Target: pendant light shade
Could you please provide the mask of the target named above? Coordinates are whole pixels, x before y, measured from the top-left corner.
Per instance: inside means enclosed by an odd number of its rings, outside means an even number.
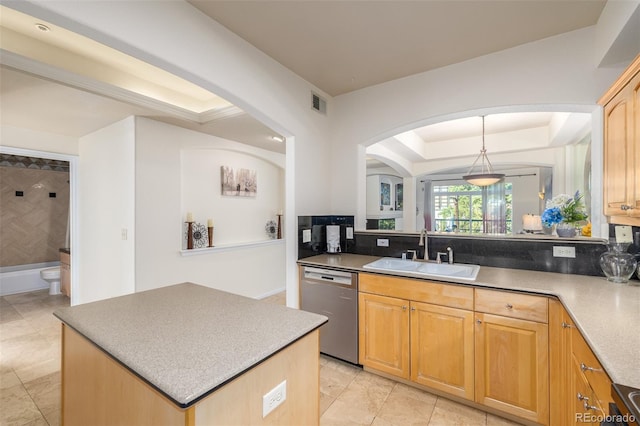
[[[485,117],[482,115],[482,148],[479,155],[474,162],[466,175],[462,176],[463,179],[471,184],[478,186],[488,186],[504,180],[505,174],[495,173],[486,153],[485,144]],[[476,168],[479,161],[480,165]],[[474,173],[474,168],[476,169]]]

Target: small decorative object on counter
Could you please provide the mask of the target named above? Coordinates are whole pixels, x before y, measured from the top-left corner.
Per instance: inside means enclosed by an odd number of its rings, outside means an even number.
[[[587,237],[591,237],[592,235],[592,226],[591,222],[589,222],[581,228],[581,235]]]
[[[601,255],[600,260],[600,265],[607,278],[607,280],[616,283],[626,283],[636,270],[637,262],[634,256],[626,251],[630,244],[626,243],[613,243],[608,245],[609,250]]]
[[[192,242],[193,248],[204,248],[208,246],[208,234],[206,233],[206,229],[204,225],[200,223],[194,223],[193,226],[192,238],[193,244]]]
[[[208,231],[208,245],[209,247],[213,247],[213,228],[214,230],[213,223],[213,219],[208,219],[207,227]]]
[[[573,197],[563,194],[558,195],[547,201],[546,208],[541,217],[543,223],[545,227],[551,227],[556,224],[556,232],[559,237],[571,238],[575,236],[578,223],[587,219],[586,209],[583,200],[583,195],[577,190]]]
[[[267,222],[265,226],[265,230],[270,239],[274,239],[276,238],[277,230],[277,225],[275,221],[271,220],[267,221]]]

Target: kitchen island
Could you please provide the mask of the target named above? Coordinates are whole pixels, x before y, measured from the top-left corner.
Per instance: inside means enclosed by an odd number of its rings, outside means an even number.
[[[214,424],[319,424],[319,329],[327,317],[262,302],[190,283],[171,286],[58,310],[54,313],[62,322],[62,425],[137,424],[209,425]]]

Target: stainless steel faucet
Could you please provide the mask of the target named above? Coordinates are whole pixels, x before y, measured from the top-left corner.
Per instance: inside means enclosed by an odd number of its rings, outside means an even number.
[[[453,264],[454,263],[453,254],[453,250],[451,247],[447,247],[447,252],[437,252],[436,257],[436,261],[438,264],[442,264],[442,260],[441,256],[443,255],[447,255],[448,262],[449,264]]]
[[[428,249],[428,235],[426,231],[426,229],[423,229],[420,234],[419,246],[424,248],[424,254],[423,259],[425,260],[429,260]]]

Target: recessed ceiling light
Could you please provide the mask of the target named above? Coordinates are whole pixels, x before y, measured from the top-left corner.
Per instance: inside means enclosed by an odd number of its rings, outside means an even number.
[[[38,29],[43,32],[50,32],[51,30],[47,25],[40,23],[36,23],[35,26]]]
[[[284,142],[285,139],[283,137],[279,136],[272,136],[272,140],[279,142]]]

